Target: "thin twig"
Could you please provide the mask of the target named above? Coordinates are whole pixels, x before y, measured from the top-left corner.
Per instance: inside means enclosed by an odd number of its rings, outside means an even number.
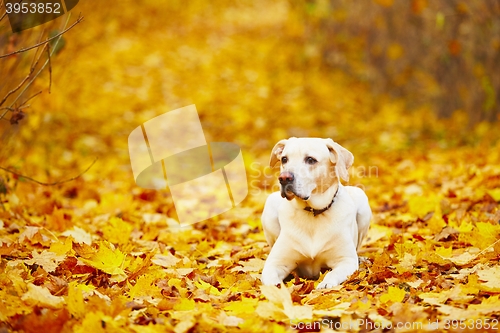
[[[4,97],[0,102],[0,106],[7,100],[9,96],[13,94],[18,90],[19,90],[30,77],[33,73],[41,58],[42,52],[40,55],[33,66],[30,69],[30,71],[28,75],[21,81],[19,85],[7,93]],[[4,114],[1,116],[3,119]],[[44,47],[45,48],[47,45],[44,46]]]
[[[493,243],[491,244],[487,247],[477,254],[476,253],[476,257],[480,255],[490,248],[497,244],[500,240],[499,238],[498,240],[497,240]]]
[[[28,108],[31,106],[30,104],[26,105],[25,106],[23,102],[23,105],[16,107],[0,107],[0,110],[4,110],[5,109],[12,112]],[[4,119],[6,118],[1,118]]]
[[[82,172],[78,175],[74,177],[61,181],[60,181],[49,183],[42,182],[27,176],[18,173],[9,169],[0,166],[0,169],[4,170],[17,176],[31,181],[44,186],[51,186],[60,184],[75,180],[76,179],[80,177],[84,174],[95,164],[98,159],[99,158],[95,158],[95,160]]]
[[[48,63],[49,69],[49,87],[48,91],[50,95],[51,92],[52,76],[51,58],[50,46],[51,45],[47,44]]]
[[[8,57],[9,56],[20,53],[36,48],[53,40],[59,37],[71,29],[76,25],[82,21],[84,17],[83,16],[79,16],[78,18],[71,26],[64,30],[60,33],[42,42],[36,44],[29,47],[12,52],[8,54],[0,55],[0,58]]]
[[[35,54],[33,58],[32,63],[30,67],[31,68],[33,68],[34,63],[37,58],[39,49],[37,48],[35,52]],[[41,41],[43,37],[45,32],[45,28],[44,28],[41,33],[38,39],[38,44]]]
[[[44,91],[40,91],[36,93],[30,97],[22,103],[20,105],[17,109],[21,109],[26,103],[35,97],[43,92]]]
[[[8,98],[9,97],[13,94],[23,86],[25,82],[29,79],[32,72],[30,72],[19,84],[19,85],[8,92],[0,102],[0,107]],[[1,118],[3,118],[4,114],[0,117]]]
[[[5,11],[5,12],[0,18],[0,22],[4,19],[7,14],[7,11]],[[5,3],[2,4],[5,5]]]

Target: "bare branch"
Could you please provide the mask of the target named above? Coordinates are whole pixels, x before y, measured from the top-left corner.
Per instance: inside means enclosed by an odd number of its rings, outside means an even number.
[[[0,107],[0,110],[7,110],[13,112],[17,110],[20,110],[31,107],[29,106],[31,105],[26,105],[27,102],[37,96],[43,92],[44,91],[39,91],[30,97],[18,106],[16,107]],[[0,118],[0,120],[3,119],[5,118]]]
[[[99,158],[95,158],[95,160],[82,172],[76,176],[65,180],[50,183],[42,182],[27,176],[21,174],[6,168],[0,166],[0,170],[1,169],[17,176],[31,181],[43,186],[51,186],[60,184],[75,180],[76,179],[80,177],[84,174],[95,164],[98,159]]]
[[[34,63],[37,58],[39,49],[36,49],[35,55],[34,55],[31,66],[29,67],[32,68],[33,68]],[[43,37],[45,32],[45,28],[44,28],[41,33],[38,39],[38,43],[40,43]]]
[[[38,95],[42,93],[42,91],[40,91],[36,93],[27,99],[22,103],[20,105],[18,108],[19,109],[23,108],[24,105],[29,101]]]
[[[51,93],[52,75],[51,58],[50,46],[51,45],[47,44],[47,50],[49,71],[49,94]]]
[[[29,108],[31,106],[30,104],[24,105],[24,102],[21,106],[15,107],[1,107],[0,110],[7,110],[13,112],[24,109]],[[4,119],[6,118],[1,118],[0,120]]]
[[[32,72],[30,72],[19,84],[19,85],[8,92],[0,102],[0,106],[7,100],[9,96],[13,94],[23,86],[25,82],[29,79]],[[4,114],[1,115],[0,118],[3,118]]]
[[[34,70],[38,64],[40,59],[41,59],[42,54],[41,52],[37,60],[36,58],[35,64],[30,68],[30,71],[28,75],[23,79],[19,85],[7,93],[4,97],[0,102],[0,106],[7,100],[9,96],[13,94],[23,86],[25,82],[29,79],[32,74],[33,74]],[[6,114],[3,114],[0,118],[4,116]],[[48,46],[46,45],[45,45],[44,48]]]
[[[71,26],[64,30],[60,33],[42,42],[36,44],[29,47],[12,52],[4,55],[0,55],[0,58],[8,57],[9,56],[24,52],[33,49],[50,42],[51,41],[59,37],[71,29],[83,20],[84,16],[79,16],[78,18]]]
[[[7,12],[5,12],[0,18],[0,22],[4,19],[7,14]],[[4,3],[3,4],[4,6]]]

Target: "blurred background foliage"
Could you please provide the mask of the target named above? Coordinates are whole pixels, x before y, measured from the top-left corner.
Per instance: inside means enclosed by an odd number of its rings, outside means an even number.
[[[274,143],[288,136],[312,136],[331,137],[351,150],[363,161],[374,154],[453,147],[463,145],[490,147],[498,141],[496,126],[499,117],[500,59],[500,4],[493,0],[457,1],[330,0],[300,1],[291,0],[265,1],[146,1],[94,2],[82,0],[73,12],[70,24],[82,13],[85,20],[63,36],[62,45],[52,57],[51,90],[49,94],[49,73],[46,69],[22,98],[41,92],[24,111],[28,117],[11,126],[8,115],[0,122],[1,138],[0,165],[21,169],[27,174],[56,178],[100,156],[99,169],[86,177],[123,177],[122,172],[130,173],[127,145],[128,134],[141,123],[159,114],[190,104],[196,103],[208,141],[230,141],[241,145],[249,161],[265,162]],[[7,19],[0,21],[0,54],[31,45],[63,29],[66,17],[17,34],[11,34]],[[0,59],[0,97],[16,86],[28,72],[35,50]]]
[[[496,1],[437,1],[417,0],[405,1],[383,0],[354,2],[333,0],[329,2],[325,0],[306,4],[303,11],[308,33],[308,40],[319,51],[325,64],[349,74],[355,80],[368,83],[372,92],[378,95],[387,94],[405,99],[407,107],[411,108],[429,104],[440,117],[448,117],[458,110],[464,110],[472,122],[498,120],[499,111],[500,65],[500,3]]]
[[[75,331],[111,330],[127,320],[147,326],[174,306],[171,301],[157,307],[150,303],[146,309],[124,297],[124,290],[143,290],[150,298],[148,286],[161,288],[155,272],[145,269],[156,249],[173,257],[171,250],[184,259],[181,267],[193,267],[209,279],[198,282],[217,292],[209,283],[221,273],[234,294],[223,293],[228,305],[245,307],[245,318],[252,317],[241,330],[271,331],[271,326],[255,315],[253,304],[259,300],[249,271],[239,275],[225,261],[264,257],[260,219],[264,201],[276,180],[276,171],[266,169],[274,143],[290,136],[332,137],[356,156],[349,184],[364,188],[374,213],[375,238],[369,247],[385,252],[366,252],[375,261],[373,273],[358,275],[337,301],[364,300],[350,305],[357,311],[374,310],[372,320],[399,321],[412,311],[415,318],[438,320],[439,310],[464,317],[466,301],[474,297],[471,317],[495,306],[492,288],[479,287],[477,274],[472,281],[472,263],[454,266],[441,254],[475,257],[484,266],[498,260],[497,228],[498,210],[500,179],[499,83],[500,5],[499,0],[273,0],[188,0],[97,1],[81,0],[68,16],[13,35],[0,0],[0,167],[49,183],[79,175],[98,156],[96,164],[80,178],[47,188],[0,169],[0,243],[8,257],[0,264],[11,269],[18,281],[0,278],[10,309],[3,317],[30,332],[57,331],[70,316],[66,309],[33,311],[15,307],[25,298],[17,272],[30,277],[24,280],[53,285],[53,296],[66,294],[65,282],[89,285],[113,300],[112,305],[95,294],[65,328]],[[250,195],[240,206],[214,218],[219,224],[198,223],[184,233],[169,226],[177,214],[169,192],[140,189],[134,182],[127,147],[129,134],[142,123],[160,114],[195,103],[208,142],[227,141],[240,145],[247,168]],[[133,262],[126,285],[108,284],[106,274],[80,274],[65,267],[53,278],[37,264],[25,266],[28,257],[49,245],[27,237],[27,226],[47,229],[35,238],[57,239],[73,227],[83,228],[81,236],[113,243]],[[407,307],[375,306],[385,289],[386,283],[409,287],[404,281],[426,281],[410,291]],[[450,295],[457,295],[460,286],[474,294],[435,306],[416,302],[419,291],[439,292],[454,287]],[[50,66],[41,69],[50,57],[43,47],[2,57],[55,35],[76,20],[80,12],[85,19],[65,34],[57,45],[51,43]],[[213,297],[196,299],[196,313],[203,311],[203,318],[228,319],[229,306],[212,302]],[[332,308],[331,293],[326,301],[310,302],[322,309]],[[202,292],[199,284],[189,290],[189,304],[195,304],[196,292]],[[418,253],[441,252],[429,261]],[[74,245],[77,258],[86,256],[82,247]],[[271,323],[284,331],[285,323],[273,319]],[[467,272],[449,280],[461,266]],[[412,266],[426,274],[410,275]],[[181,323],[175,330],[194,329]],[[178,285],[167,284],[173,296]],[[367,314],[352,314],[358,318],[369,318]],[[366,288],[363,278],[376,287]],[[127,318],[133,306],[137,315]],[[386,269],[391,260],[394,273]]]

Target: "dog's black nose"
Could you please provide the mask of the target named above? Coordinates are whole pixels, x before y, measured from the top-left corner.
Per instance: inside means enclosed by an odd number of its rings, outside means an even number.
[[[289,172],[282,172],[278,178],[280,183],[281,184],[283,185],[291,183],[294,181],[294,177],[293,173]]]

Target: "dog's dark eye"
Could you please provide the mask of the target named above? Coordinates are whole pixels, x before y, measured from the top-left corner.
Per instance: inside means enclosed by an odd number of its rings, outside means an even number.
[[[281,163],[284,164],[288,162],[288,158],[286,157],[282,157],[281,159]]]
[[[306,157],[305,162],[308,164],[312,165],[318,162],[317,161],[317,160],[311,157]]]

